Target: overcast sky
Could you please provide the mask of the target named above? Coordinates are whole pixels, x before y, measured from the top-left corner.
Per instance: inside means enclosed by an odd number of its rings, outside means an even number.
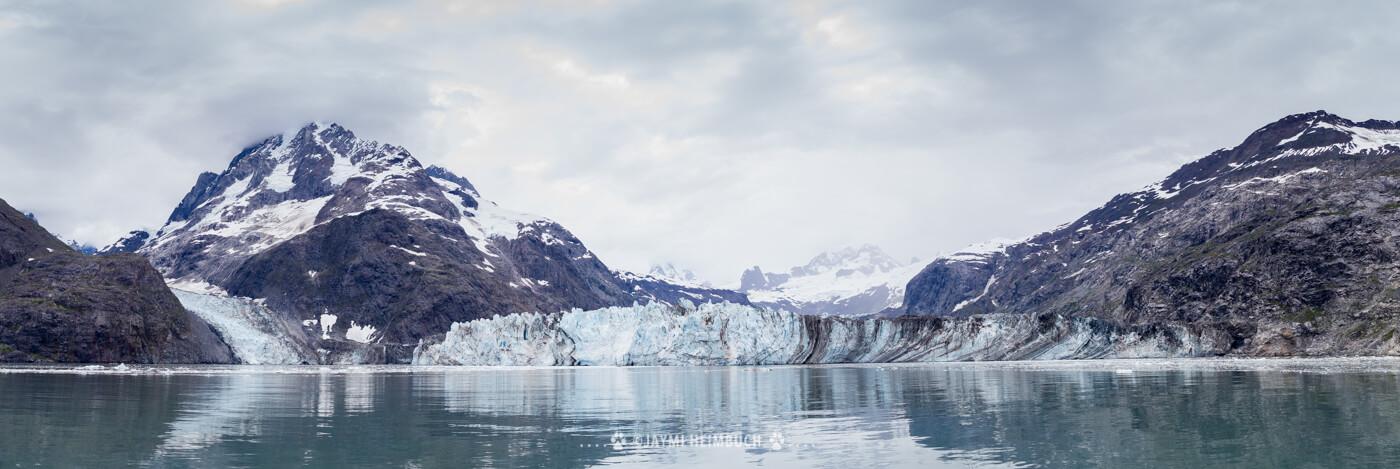
[[[1283,115],[1322,109],[1355,119],[1400,119],[1400,40],[1397,2],[932,2],[566,2],[535,4],[478,1],[403,3],[326,1],[158,2],[0,2],[0,196],[63,236],[102,246],[133,227],[158,227],[201,172],[222,170],[239,149],[266,136],[311,120],[336,121],[365,137],[405,146],[425,164],[441,164],[471,179],[488,199],[562,222],[612,267],[644,271],[652,262],[673,261],[717,282],[732,283],[751,264],[778,271],[841,246],[872,242],[900,258],[934,256],[986,238],[1026,236],[1074,219],[1117,193],[1133,191]]]

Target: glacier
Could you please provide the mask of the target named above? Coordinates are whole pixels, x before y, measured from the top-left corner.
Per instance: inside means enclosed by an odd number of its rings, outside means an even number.
[[[1166,358],[1214,356],[1229,350],[1231,337],[1223,331],[1176,325],[1120,326],[1094,318],[1047,315],[994,314],[958,318],[922,317],[870,318],[822,317],[728,303],[682,304],[677,306],[653,304],[551,313],[520,313],[456,323],[443,335],[421,341],[413,353],[413,365],[521,366],[655,366],[678,365],[753,365],[1081,359],[1094,358]]]
[[[858,318],[804,315],[788,311],[728,303],[693,304],[682,300],[678,306],[661,303],[553,313],[518,313],[451,324],[449,331],[420,341],[410,354],[413,365],[484,366],[689,366],[877,363],[1114,358],[1176,358],[1214,356],[1229,350],[1231,338],[1227,332],[1176,325],[1119,326],[1096,318],[1047,315],[990,314],[956,318],[930,317]],[[266,307],[260,300],[227,296],[218,292],[200,292],[172,289],[184,307],[211,325],[243,364],[382,364],[388,358],[381,346],[320,338],[318,324],[300,324]]]
[[[243,364],[264,365],[320,363],[319,355],[304,332],[256,300],[225,296],[210,292],[196,292],[173,288],[172,292],[185,308],[212,326]]]

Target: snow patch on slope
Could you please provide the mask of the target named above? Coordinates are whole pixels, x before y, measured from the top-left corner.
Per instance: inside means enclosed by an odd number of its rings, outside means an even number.
[[[287,201],[282,203],[263,207],[233,221],[226,223],[218,223],[212,220],[203,222],[195,228],[204,229],[202,233],[226,238],[241,237],[254,237],[258,240],[248,245],[238,253],[250,254],[256,253],[307,231],[316,225],[317,214],[333,196],[327,196],[315,199]]]
[[[1232,184],[1223,185],[1222,187],[1227,190],[1233,190],[1244,186],[1263,183],[1284,184],[1295,178],[1311,174],[1327,173],[1327,171],[1316,167],[1311,168],[1283,175],[1268,178],[1258,177]]]
[[[501,208],[497,203],[481,198],[474,189],[462,186],[445,178],[431,177],[432,181],[441,186],[443,196],[453,203],[463,216],[458,220],[449,220],[460,225],[463,229],[474,241],[479,251],[491,256],[498,257],[490,248],[489,241],[493,239],[515,240],[532,225],[552,223],[547,218]],[[477,207],[473,208],[464,203],[459,193],[469,194],[477,203]]]
[[[1335,144],[1330,147],[1340,149],[1345,153],[1354,155],[1375,153],[1390,147],[1400,147],[1400,130],[1388,129],[1380,130],[1357,126],[1340,125],[1327,122],[1322,122],[1314,125],[1318,128],[1330,129],[1350,134],[1350,141],[1346,143]]]
[[[1001,238],[972,244],[952,254],[942,257],[950,261],[965,262],[986,262],[991,258],[999,254],[1004,254],[1007,248],[1013,245],[1023,242],[1022,240],[999,239]]]

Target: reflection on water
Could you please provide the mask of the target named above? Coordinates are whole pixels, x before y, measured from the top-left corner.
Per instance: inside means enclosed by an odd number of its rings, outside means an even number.
[[[100,467],[117,466],[184,467],[543,467],[688,465],[692,466],[857,467],[1395,467],[1400,461],[1400,376],[1395,370],[1326,372],[1326,368],[1244,370],[1186,366],[1158,367],[1119,362],[1111,367],[970,365],[699,368],[437,369],[329,370],[212,368],[169,374],[0,373],[0,466]]]

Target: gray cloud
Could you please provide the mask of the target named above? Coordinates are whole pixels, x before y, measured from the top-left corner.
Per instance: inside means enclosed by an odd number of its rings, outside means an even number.
[[[133,227],[158,225],[201,171],[220,169],[244,144],[309,120],[337,120],[364,136],[404,145],[423,161],[447,166],[471,178],[490,197],[513,208],[547,215],[567,225],[614,267],[644,269],[649,262],[674,261],[717,281],[731,281],[751,263],[779,269],[841,245],[872,242],[902,256],[932,256],[984,238],[1024,236],[1072,219],[1117,193],[1133,190],[1214,149],[1232,145],[1254,129],[1283,115],[1323,108],[1354,118],[1396,118],[1400,92],[1388,84],[1400,67],[1388,59],[1400,40],[1387,23],[1400,7],[1387,2],[929,2],[430,2],[408,3],[251,0],[217,4],[184,2],[0,3],[0,143],[0,195],[64,235],[100,245]]]

